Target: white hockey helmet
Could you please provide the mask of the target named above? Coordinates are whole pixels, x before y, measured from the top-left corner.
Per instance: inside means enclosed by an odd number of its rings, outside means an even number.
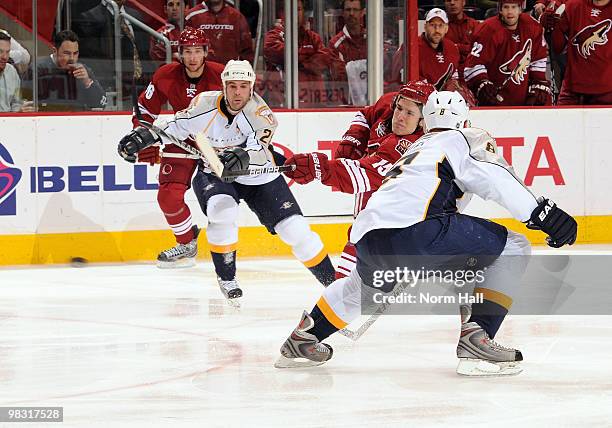
[[[256,77],[255,73],[250,63],[245,60],[229,60],[224,69],[221,75],[221,79],[223,84],[224,95],[226,96],[226,86],[228,81],[246,81],[250,82],[251,88],[251,95],[252,97]]]
[[[469,108],[465,100],[458,92],[445,91],[433,92],[429,97],[423,108],[423,113],[426,131],[434,129],[457,129],[464,128],[467,120],[468,120]]]

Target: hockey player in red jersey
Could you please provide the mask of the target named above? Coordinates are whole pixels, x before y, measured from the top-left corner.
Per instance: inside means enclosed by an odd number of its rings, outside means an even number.
[[[500,15],[485,20],[474,36],[474,42],[471,53],[466,60],[464,73],[466,82],[478,100],[480,106],[551,105],[552,99],[550,84],[545,75],[548,51],[541,26],[528,14],[522,13],[521,0],[499,0]]]
[[[139,108],[145,120],[152,122],[156,119],[165,103],[169,102],[174,112],[187,108],[194,97],[201,92],[222,89],[221,74],[224,65],[205,60],[209,41],[202,31],[188,27],[180,34],[179,47],[182,62],[167,64],[159,68],[155,73],[150,84],[140,96],[138,102]],[[167,145],[161,154],[158,146],[150,147],[138,153],[138,161],[153,164],[161,162],[159,176],[159,188],[157,198],[159,205],[176,238],[177,246],[159,253],[158,260],[158,267],[188,267],[194,265],[197,252],[197,239],[198,229],[192,222],[191,212],[184,200],[184,194],[190,186],[192,177],[197,165],[197,159],[176,146]],[[136,128],[139,124],[138,118],[134,115],[133,123]]]
[[[381,185],[386,173],[414,141],[422,135],[420,108],[434,90],[433,86],[423,81],[412,81],[401,87],[399,92],[395,93],[389,102],[389,93],[384,96],[373,106],[363,109],[356,118],[363,118],[364,123],[352,124],[344,138],[351,132],[354,136],[346,143],[351,147],[357,147],[355,143],[362,144],[358,141],[371,137],[363,157],[359,158],[350,158],[358,151],[348,151],[344,153],[347,157],[341,156],[329,161],[324,153],[313,153],[297,154],[286,160],[285,165],[295,165],[296,169],[285,174],[300,184],[306,184],[316,179],[320,180],[323,184],[336,188],[345,193],[355,194],[355,202],[354,217],[364,208],[371,196]],[[347,241],[336,270],[336,278],[340,278],[349,274],[354,267],[356,259],[355,247]],[[369,122],[376,124],[374,135],[365,132],[369,126]]]
[[[553,29],[552,38],[553,49],[558,53],[566,49],[568,57],[566,71],[559,96],[558,104],[612,104],[612,44],[609,40],[612,36],[612,5],[610,0],[570,0],[565,3],[565,10],[560,16],[552,11],[545,11],[542,17],[542,23]]]

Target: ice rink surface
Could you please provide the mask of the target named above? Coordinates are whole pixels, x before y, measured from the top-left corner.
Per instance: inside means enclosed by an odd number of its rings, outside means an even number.
[[[323,290],[304,267],[292,259],[239,260],[239,279],[245,294],[239,310],[228,305],[219,293],[211,263],[184,270],[159,270],[152,264],[92,265],[81,267],[0,268],[0,406],[63,406],[64,423],[28,424],[0,423],[5,426],[120,427],[251,427],[462,426],[612,427],[612,316],[509,316],[496,339],[503,344],[523,350],[525,372],[513,378],[466,378],[456,375],[455,349],[459,330],[459,316],[382,316],[357,343],[336,334],[326,341],[334,347],[334,358],[325,365],[307,369],[278,370],[273,367],[280,346],[298,322],[303,309],[310,310]],[[595,252],[603,247],[578,248]]]

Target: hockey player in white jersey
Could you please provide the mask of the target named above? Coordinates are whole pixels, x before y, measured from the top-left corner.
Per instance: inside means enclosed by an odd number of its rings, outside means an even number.
[[[333,351],[323,340],[345,326],[360,315],[363,293],[370,294],[374,289],[377,272],[394,272],[397,268],[408,267],[415,256],[428,256],[433,268],[455,268],[466,263],[479,269],[486,269],[485,281],[473,291],[484,296],[483,303],[473,303],[471,315],[463,320],[457,351],[459,374],[471,376],[494,376],[518,374],[521,370],[522,355],[520,351],[499,345],[493,340],[515,296],[531,247],[525,237],[491,221],[458,213],[455,201],[459,192],[470,192],[501,204],[530,229],[540,230],[547,234],[547,243],[553,247],[574,244],[578,227],[574,219],[548,199],[534,197],[499,153],[494,139],[484,129],[464,128],[469,110],[464,100],[457,92],[434,92],[422,109],[427,133],[411,146],[387,175],[387,180],[371,198],[366,208],[359,213],[353,225],[350,239],[357,247],[357,267],[348,277],[337,280],[327,288],[311,312],[304,312],[298,326],[281,347],[281,355],[274,366],[281,368],[322,364],[331,358]],[[377,289],[389,293],[397,282],[392,281]]]
[[[193,187],[201,207],[208,219],[207,237],[220,288],[227,299],[242,297],[242,291],[236,280],[236,250],[238,242],[238,203],[243,199],[270,233],[279,235],[282,241],[291,246],[293,254],[313,273],[319,282],[326,286],[334,280],[334,269],[319,236],[311,230],[285,180],[279,173],[269,173],[222,180],[214,174],[206,163],[202,162],[193,180]],[[277,125],[276,117],[262,98],[253,91],[256,76],[248,61],[229,60],[222,74],[223,91],[212,91],[200,93],[185,110],[177,112],[172,120],[166,122],[158,120],[153,124],[180,141],[190,137],[197,139],[197,134],[203,133],[210,144],[218,153],[226,171],[275,166],[274,154],[271,142]],[[159,136],[152,130],[141,131],[146,138],[131,145],[127,142],[118,148],[120,152],[136,146],[139,150],[151,144],[170,143],[163,135]]]

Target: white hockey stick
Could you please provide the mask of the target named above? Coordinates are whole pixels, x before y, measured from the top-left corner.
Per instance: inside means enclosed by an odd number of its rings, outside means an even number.
[[[211,144],[207,136],[207,132],[217,115],[219,111],[216,111],[203,131],[196,134],[195,138],[195,142],[197,147],[206,159],[208,162],[209,168],[219,177],[223,177],[223,172],[224,166]]]
[[[378,318],[386,312],[391,304],[388,300],[395,300],[393,299],[386,299],[386,302],[380,305],[377,310],[372,313],[368,319],[360,326],[355,330],[351,330],[346,327],[338,331],[340,334],[356,342],[371,326]],[[399,282],[391,295],[395,297],[402,293],[407,285],[407,282]]]

